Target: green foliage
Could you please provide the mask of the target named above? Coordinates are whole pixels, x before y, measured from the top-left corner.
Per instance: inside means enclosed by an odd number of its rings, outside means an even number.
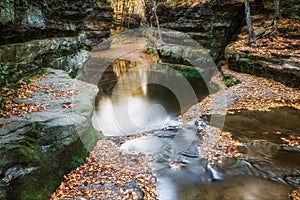
[[[77,156],[73,156],[72,159],[71,163],[73,168],[75,168],[81,165],[85,160],[85,158]]]
[[[174,69],[177,73],[183,75],[184,77],[191,78],[201,78],[202,76],[200,72],[196,69],[193,68],[189,66],[180,65],[164,64],[158,64],[157,67],[160,70],[165,72],[166,71],[170,68]]]
[[[75,78],[77,74],[78,70],[77,69],[73,69],[71,65],[67,70],[66,68],[66,71],[71,78]]]
[[[112,0],[97,0],[96,3],[99,7],[104,6],[102,5],[107,5],[107,3],[111,4],[112,2]]]
[[[0,190],[0,199],[4,199],[5,197],[4,192],[1,188]]]
[[[155,48],[154,48],[149,44],[147,44],[144,50],[145,53],[151,55],[157,56],[158,58],[158,54]]]
[[[146,47],[145,52],[150,55],[154,55],[154,51],[153,48],[149,48],[151,47],[147,48]]]
[[[28,82],[30,78],[31,78],[37,75],[45,72],[46,71],[42,68],[38,66],[26,66],[22,67],[18,66],[11,66],[0,64],[0,88],[2,87],[6,87],[10,85],[17,85],[19,81],[23,81]]]
[[[183,76],[191,78],[200,78],[201,76],[200,72],[199,71],[195,69],[191,69],[186,67],[182,68],[178,68],[177,71],[183,75]]]
[[[237,79],[233,76],[229,74],[226,74],[222,73],[224,83],[227,87],[231,87],[241,83],[241,81]]]
[[[171,52],[171,58],[177,60],[181,59],[181,56],[175,53]]]
[[[39,155],[39,151],[38,148],[34,145],[29,145],[27,146],[22,146],[19,148],[19,152],[27,159],[25,160],[29,160],[37,162],[41,162]]]
[[[2,65],[1,63],[0,76],[0,87],[4,85],[7,85],[8,83],[9,67],[6,65]]]
[[[37,66],[29,66],[25,67],[11,66],[0,64],[0,105],[8,96],[6,95],[6,91],[5,91],[1,88],[6,88],[10,89],[11,88],[15,88],[13,89],[20,87],[20,83],[22,82],[29,83],[32,78],[40,74],[41,74],[45,73],[45,69],[41,68]]]
[[[172,8],[176,8],[178,5],[178,0],[172,0],[170,5]]]
[[[97,1],[96,4],[100,7],[102,3],[103,2]]]
[[[36,135],[40,134],[42,128],[39,122],[34,122],[31,127],[31,132],[32,136],[38,136]]]

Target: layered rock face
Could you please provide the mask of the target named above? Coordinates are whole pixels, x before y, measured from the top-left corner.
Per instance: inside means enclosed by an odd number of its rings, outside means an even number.
[[[229,1],[225,4],[220,6],[207,3],[196,2],[189,4],[182,1],[178,1],[174,3],[168,1],[165,3],[157,3],[157,14],[159,21],[161,27],[181,31],[187,33],[202,46],[210,50],[210,54],[215,61],[220,60],[224,54],[224,49],[229,42],[233,39],[240,29],[242,23],[244,23],[244,8],[242,3],[237,1]],[[147,19],[152,25],[156,26],[156,21],[153,6],[149,0],[146,0],[146,15]]]
[[[300,64],[299,53],[291,54],[285,54],[281,52],[277,54],[267,55],[259,55],[255,54],[250,51],[246,50],[240,50],[238,43],[233,43],[228,45],[226,49],[226,58],[230,69],[240,72],[245,73],[251,74],[256,76],[268,78],[283,83],[283,84],[291,87],[300,88]],[[298,39],[298,44],[300,44],[299,41]]]
[[[104,38],[109,37],[109,30],[113,20],[113,12],[106,0],[96,2],[95,0],[89,1],[73,0],[68,2],[60,0],[44,0],[40,1],[36,0],[31,1],[27,0],[14,1],[12,0],[0,0],[0,58],[1,68],[5,68],[5,73],[0,74],[2,80],[0,86],[9,83],[14,82],[21,78],[24,74],[29,74],[44,66],[68,70],[70,72],[77,71],[85,60],[87,56],[86,50],[91,50],[93,46],[98,45]]]
[[[34,39],[40,39],[56,37],[71,36],[77,36],[80,31],[83,31],[94,44],[100,41],[104,37],[108,37],[110,25],[112,21],[113,13],[112,8],[110,8],[108,3],[104,0],[96,2],[95,0],[88,1],[74,0],[70,1],[56,0],[44,0],[40,1],[36,0],[31,1],[25,0],[14,1],[12,0],[1,0],[0,4],[1,14],[0,20],[1,30],[1,45],[28,41]]]
[[[300,88],[300,32],[299,21],[300,17],[299,13],[295,12],[300,6],[300,1],[295,1],[287,0],[281,2],[281,11],[283,18],[276,23],[276,30],[271,25],[274,15],[273,1],[265,0],[264,3],[265,10],[252,15],[254,29],[259,31],[259,27],[264,27],[260,36],[250,45],[245,44],[248,37],[248,33],[245,26],[238,36],[238,40],[232,43],[226,47],[225,55],[229,68],[236,71],[250,74],[275,80],[291,87]]]
[[[38,82],[41,86],[48,87],[51,85],[51,91],[39,90],[32,96],[30,100],[18,100],[25,103],[29,101],[41,103],[48,106],[46,111],[29,113],[24,117],[14,116],[10,118],[0,118],[0,122],[3,126],[0,127],[0,199],[49,199],[50,195],[60,183],[63,175],[72,170],[79,161],[93,146],[97,142],[95,137],[99,137],[89,124],[93,110],[94,99],[98,90],[96,86],[74,79],[70,79],[67,73],[61,70],[57,70],[51,69],[46,77]]]

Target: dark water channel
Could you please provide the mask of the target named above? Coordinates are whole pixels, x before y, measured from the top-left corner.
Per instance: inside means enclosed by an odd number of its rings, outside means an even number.
[[[228,159],[214,167],[199,155],[198,148],[204,145],[197,135],[197,129],[194,122],[179,122],[175,118],[189,107],[202,99],[208,94],[207,86],[200,77],[186,77],[184,81],[181,74],[173,70],[169,70],[160,66],[141,66],[133,61],[117,59],[103,73],[98,84],[100,91],[96,101],[96,108],[93,118],[93,124],[96,129],[103,131],[104,135],[115,136],[145,132],[151,132],[152,136],[144,136],[127,142],[120,147],[129,151],[151,152],[155,155],[155,172],[158,178],[157,190],[161,199],[252,199],[288,199],[287,194],[295,187],[300,187],[300,149],[283,147],[281,137],[287,137],[291,134],[300,137],[300,112],[290,108],[274,109],[268,112],[242,111],[227,115],[223,129],[232,133],[234,138],[241,140],[245,145],[240,149],[244,154],[243,159]],[[187,82],[191,87],[197,100],[180,102],[178,94],[184,95]],[[169,168],[174,161],[184,167],[180,170]],[[173,92],[170,83],[177,87],[181,93]],[[162,79],[172,81],[161,84]]]
[[[244,154],[249,157],[258,160],[262,160],[278,167],[295,168],[300,170],[300,149],[298,148],[283,146],[283,142],[281,138],[289,138],[289,135],[300,136],[300,112],[294,108],[284,107],[283,108],[273,109],[269,112],[245,111],[227,115],[223,130],[231,132],[235,138],[237,138],[245,144]]]

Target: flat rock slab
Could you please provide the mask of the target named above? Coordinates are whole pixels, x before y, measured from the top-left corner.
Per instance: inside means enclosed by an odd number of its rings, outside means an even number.
[[[94,85],[83,82],[76,79],[71,79],[64,71],[51,69],[47,74],[46,78],[38,81],[39,85],[51,88],[51,91],[39,90],[35,91],[32,97],[24,100],[17,100],[21,102],[37,102],[45,105],[45,111],[29,113],[24,117],[15,116],[8,118],[0,118],[0,123],[4,124],[0,129],[0,189],[7,189],[11,183],[26,174],[34,173],[41,165],[41,160],[46,157],[51,160],[47,155],[57,155],[67,150],[86,134],[86,133],[93,110],[94,99],[99,89]],[[58,165],[56,167],[60,168],[62,166]],[[0,190],[0,200],[2,192]]]

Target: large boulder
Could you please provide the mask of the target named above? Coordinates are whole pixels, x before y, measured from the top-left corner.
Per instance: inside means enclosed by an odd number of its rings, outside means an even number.
[[[42,112],[32,112],[23,117],[14,116],[10,118],[0,118],[0,151],[0,199],[47,199],[50,195],[60,183],[63,176],[73,168],[72,163],[76,162],[87,153],[86,149],[90,150],[96,142],[94,132],[91,134],[92,129],[89,124],[93,110],[94,99],[98,91],[96,86],[71,78],[63,70],[51,70],[45,78],[39,81],[40,85],[46,87],[51,86],[51,91],[43,90],[37,90],[35,94],[30,99],[20,100],[19,103],[26,102],[38,102],[47,105],[47,109]]]
[[[89,55],[89,51],[83,50],[84,44],[87,38],[83,35],[76,37],[65,37],[51,38],[38,40],[34,40],[22,43],[18,43],[7,45],[0,46],[0,57],[1,67],[4,69],[0,73],[0,86],[4,85],[8,83],[12,83],[16,82],[25,75],[34,74],[38,70],[44,67],[50,67],[58,69],[62,69],[72,74],[76,73],[82,66],[83,63],[85,62]]]

